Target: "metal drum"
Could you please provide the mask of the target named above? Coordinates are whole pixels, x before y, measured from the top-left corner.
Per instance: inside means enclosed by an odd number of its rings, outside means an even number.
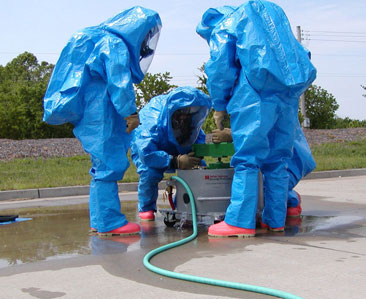
[[[231,194],[231,186],[234,173],[234,168],[224,168],[222,169],[208,169],[178,170],[177,175],[189,185],[194,197],[196,207],[197,221],[204,224],[209,225],[224,219],[226,210],[230,202]],[[170,215],[174,214],[176,220],[183,222],[192,220],[190,201],[189,195],[184,187],[178,182],[172,181],[168,181],[168,184],[172,184],[176,186],[175,205],[175,211],[170,211]],[[259,181],[259,192],[257,213],[261,213],[263,209],[263,194],[262,177],[260,174]]]

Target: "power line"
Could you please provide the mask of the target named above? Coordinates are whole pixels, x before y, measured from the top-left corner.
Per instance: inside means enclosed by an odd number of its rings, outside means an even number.
[[[209,52],[205,53],[157,53],[154,55],[159,56],[200,56],[204,55],[205,56],[209,55]]]
[[[328,73],[320,72],[322,73],[318,73],[318,75],[325,76],[343,77],[366,77],[366,73],[364,74],[359,74],[335,73]],[[175,78],[180,78],[175,80],[175,81],[179,81],[183,82],[186,81],[197,80],[198,78],[194,76],[190,77],[186,76],[173,76],[173,80]]]
[[[331,31],[301,30],[301,40],[314,41],[339,42],[356,43],[366,43],[366,40],[362,39],[366,37],[366,32],[349,32]]]
[[[359,38],[366,38],[366,35],[345,35],[339,34],[341,35],[325,34],[303,34],[303,36],[317,36],[324,37],[322,36],[333,37],[340,37],[353,38],[357,37],[357,38],[361,37]]]
[[[366,59],[366,55],[352,54],[329,54],[317,53],[313,53],[312,51],[311,55],[314,56],[328,56],[345,57],[365,57]]]
[[[26,52],[27,52],[29,51],[26,51],[22,52],[0,52],[0,54],[9,55],[16,55]],[[60,55],[60,53],[46,53],[40,52],[36,52],[31,54],[44,55]]]
[[[175,76],[175,78],[182,78],[182,80],[186,79],[187,78],[193,78],[191,77],[195,75],[186,75],[188,76],[182,75],[177,75],[179,76]]]
[[[312,52],[312,56],[332,56],[351,57],[366,57],[366,55],[352,54],[330,54],[316,53]],[[37,52],[32,54],[38,55],[42,54],[42,55],[46,54],[47,55],[59,55],[59,53],[40,53]],[[10,54],[8,55],[20,54],[20,52],[0,52],[0,56],[2,54]],[[191,53],[187,53],[183,55],[205,55],[207,54],[199,53],[195,54]],[[172,56],[176,55],[180,55],[179,53],[175,54],[174,53],[168,54],[158,54],[158,53],[154,55],[172,55]],[[184,54],[180,54],[182,55]]]
[[[325,33],[342,34],[355,34],[366,35],[366,32],[346,32],[330,31],[324,31],[308,30],[302,30],[302,32],[308,32]]]
[[[325,41],[340,42],[349,42],[362,43],[366,43],[366,41],[350,40],[338,40],[322,39],[316,39],[310,38],[306,38],[302,40],[307,40],[311,41],[311,40],[315,41],[313,40],[318,41]]]
[[[361,78],[365,77],[366,79],[366,74],[344,74],[338,73],[340,74],[334,73],[318,73],[319,76],[332,77],[355,77],[355,78],[357,77]]]
[[[155,56],[205,56],[209,55],[209,52],[205,53],[156,53]],[[53,53],[37,52],[33,52],[33,54],[38,55],[60,55],[60,53]],[[20,52],[0,52],[0,54],[9,55],[17,55],[22,53]]]

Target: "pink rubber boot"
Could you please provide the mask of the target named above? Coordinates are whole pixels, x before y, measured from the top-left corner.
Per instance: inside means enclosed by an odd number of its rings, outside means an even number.
[[[255,229],[248,229],[229,225],[224,221],[221,222],[213,225],[211,225],[208,229],[208,235],[214,237],[244,237],[242,238],[249,237],[254,237],[255,235]]]
[[[266,224],[262,222],[261,223],[261,228],[266,229],[273,232],[282,232],[284,231],[284,227],[272,228],[270,227]]]
[[[291,207],[287,208],[287,217],[300,217],[302,211],[301,204],[301,198],[300,194],[296,192],[298,196],[299,202],[297,206],[295,207]]]
[[[154,211],[150,210],[152,211],[140,212],[139,213],[139,217],[141,221],[154,221],[155,219]]]
[[[137,223],[129,222],[127,224],[123,226],[107,232],[98,232],[98,235],[105,236],[126,236],[138,234],[140,233],[140,227]]]

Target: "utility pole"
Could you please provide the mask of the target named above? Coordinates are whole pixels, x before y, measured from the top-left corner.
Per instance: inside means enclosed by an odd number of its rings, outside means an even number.
[[[301,125],[302,125],[302,127],[306,128],[310,127],[310,121],[308,117],[307,119],[306,111],[305,98],[305,94],[303,93],[300,97],[300,111],[304,118],[304,119]],[[299,26],[297,26],[297,39],[300,43],[302,42],[301,31],[301,27]]]

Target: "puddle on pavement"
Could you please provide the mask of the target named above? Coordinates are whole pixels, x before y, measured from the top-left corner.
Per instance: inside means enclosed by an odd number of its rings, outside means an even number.
[[[191,229],[180,230],[176,228],[169,228],[164,225],[163,218],[158,212],[156,222],[150,222],[141,223],[141,235],[127,238],[116,237],[110,238],[101,238],[96,235],[89,235],[89,217],[87,204],[74,206],[51,208],[39,208],[31,210],[19,210],[20,217],[31,217],[33,220],[0,226],[0,268],[5,268],[9,266],[48,260],[61,259],[86,255],[93,255],[97,256],[119,254],[125,252],[139,251],[137,255],[142,256],[148,251],[161,245],[181,239],[191,234]],[[295,236],[309,233],[322,235],[326,234],[331,235],[332,231],[345,229],[349,226],[361,226],[365,221],[363,217],[349,216],[304,216],[300,218],[287,219],[284,236]],[[200,250],[200,246],[208,251],[216,249],[214,240],[208,246],[207,227],[199,226],[199,237],[194,250]],[[136,202],[123,202],[123,210],[129,220],[136,221],[137,212],[136,207]],[[225,241],[228,246],[236,246],[241,239],[235,240],[231,239],[230,245]],[[259,239],[265,234],[259,233],[257,238],[253,238],[251,242],[257,242],[253,239]]]
[[[88,205],[79,205],[53,208],[36,208],[15,210],[1,211],[1,215],[19,214],[19,217],[33,218],[29,221],[19,222],[0,226],[0,268],[4,268],[9,266],[48,260],[74,257],[82,255],[99,255],[121,253],[130,250],[139,249],[147,247],[148,250],[159,246],[185,237],[190,234],[190,231],[182,232],[178,232],[173,228],[167,228],[163,223],[163,219],[158,217],[156,223],[160,222],[159,226],[154,223],[141,223],[141,236],[124,238],[118,237],[108,238],[89,234],[89,216]],[[136,202],[123,202],[123,211],[129,221],[136,221],[137,211]],[[137,246],[133,244],[138,242]]]
[[[338,216],[304,216],[297,218],[287,218],[286,223],[285,231],[285,235],[290,236],[294,236],[301,233],[308,233],[325,235],[335,231],[342,231],[348,227],[356,223],[360,223],[359,225],[366,220],[364,217],[359,216],[343,215]]]

